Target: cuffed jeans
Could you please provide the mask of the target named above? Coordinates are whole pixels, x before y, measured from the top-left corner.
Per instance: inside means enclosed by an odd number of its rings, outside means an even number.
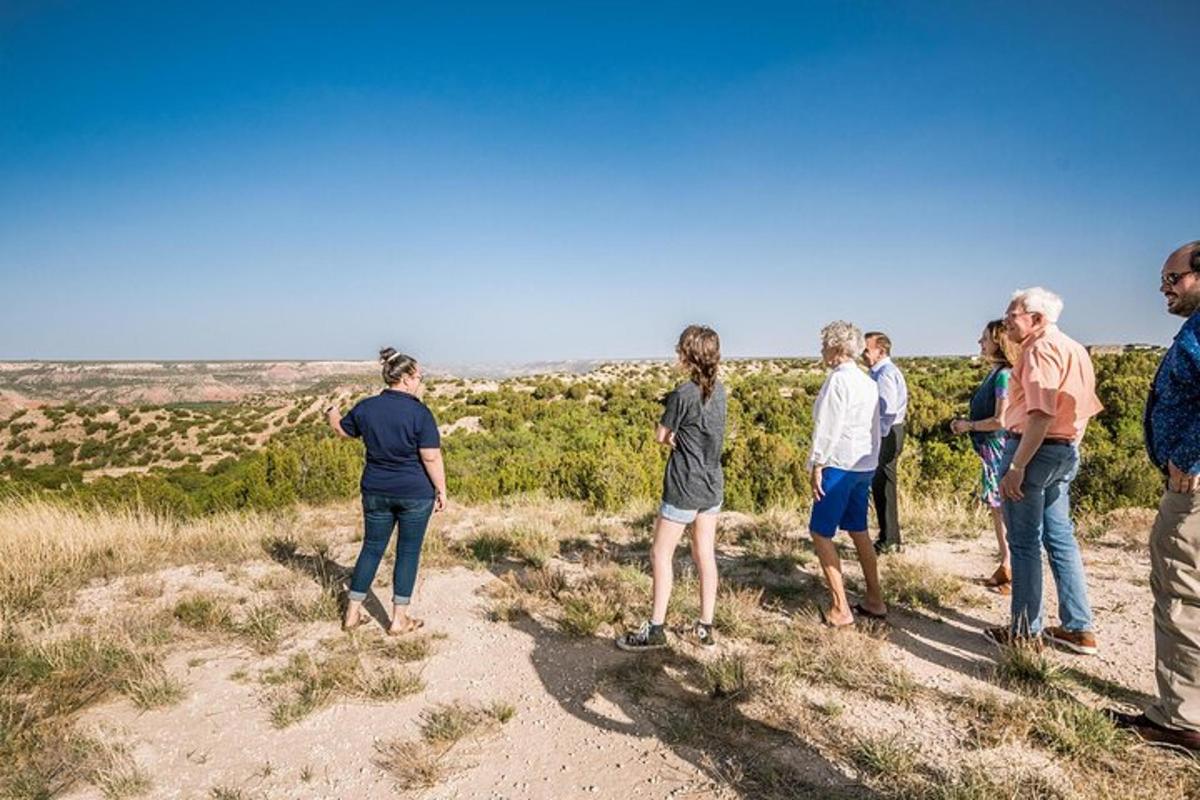
[[[1069,488],[1078,471],[1079,457],[1077,448],[1072,444],[1046,443],[1041,446],[1026,467],[1021,501],[1003,500],[1003,506],[1012,565],[1011,630],[1019,635],[1038,635],[1043,627],[1042,610],[1043,577],[1041,551],[1045,548],[1056,584],[1060,618],[1063,628],[1070,631],[1091,630],[1092,622],[1082,561],[1070,514]],[[999,472],[1002,477],[1006,475],[1020,440],[1010,438],[1006,445]]]
[[[352,601],[362,601],[369,590],[394,529],[399,529],[393,579],[393,604],[398,605],[410,604],[418,570],[421,548],[434,503],[434,499],[411,499],[364,492],[362,498],[364,517],[364,539],[351,579],[349,597]]]

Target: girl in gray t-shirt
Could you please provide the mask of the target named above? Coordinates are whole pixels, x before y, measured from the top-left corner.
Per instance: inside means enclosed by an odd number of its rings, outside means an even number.
[[[723,499],[724,480],[721,463],[726,417],[726,394],[717,377],[720,354],[719,336],[710,328],[693,324],[682,332],[676,349],[679,368],[689,373],[691,379],[675,388],[666,398],[664,412],[656,429],[657,442],[672,449],[664,476],[662,503],[656,523],[652,550],[653,606],[651,618],[635,631],[628,632],[615,640],[618,647],[629,652],[660,649],[667,645],[664,628],[666,612],[673,583],[673,553],[686,527],[692,525],[692,552],[699,576],[701,600],[700,616],[691,629],[699,644],[714,645],[712,626],[718,580],[715,550],[717,519]]]

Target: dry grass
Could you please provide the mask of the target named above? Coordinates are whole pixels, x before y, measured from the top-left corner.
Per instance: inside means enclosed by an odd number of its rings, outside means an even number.
[[[49,797],[66,790],[79,781],[90,781],[110,797],[125,797],[146,787],[145,776],[136,768],[126,750],[107,737],[102,742],[76,731],[74,717],[84,707],[122,693],[140,708],[152,708],[176,702],[183,694],[182,686],[162,668],[157,653],[146,641],[157,638],[156,633],[143,631],[136,636],[122,629],[105,629],[42,641],[32,641],[7,627],[0,635],[0,796],[25,797]],[[145,621],[131,619],[131,627]]]
[[[1018,694],[995,690],[955,698],[917,684],[881,638],[856,631],[828,631],[794,608],[802,604],[807,580],[794,566],[808,557],[800,515],[777,511],[747,522],[734,555],[750,582],[723,581],[717,607],[716,628],[732,647],[693,658],[689,647],[623,662],[611,674],[622,692],[635,698],[665,742],[695,748],[716,775],[748,797],[794,797],[802,785],[784,762],[763,752],[795,752],[795,742],[812,742],[846,774],[858,769],[878,796],[963,800],[982,798],[1061,798],[1064,779],[1100,798],[1126,798],[1151,785],[1165,798],[1200,797],[1200,767],[1136,745],[1092,709],[1064,693],[1078,683],[1047,653],[1018,649],[1001,650],[994,678]],[[0,597],[7,611],[52,607],[86,579],[197,561],[236,562],[269,553],[292,572],[275,567],[259,588],[275,593],[271,604],[237,603],[232,594],[192,594],[161,601],[163,617],[146,617],[127,631],[103,631],[43,641],[18,636],[9,625],[0,640],[0,796],[50,796],[86,780],[114,798],[144,790],[144,776],[114,749],[104,767],[72,725],[75,713],[92,703],[121,693],[143,709],[176,702],[184,687],[161,667],[163,647],[184,629],[231,638],[266,653],[282,642],[291,623],[336,620],[337,567],[321,541],[299,541],[273,518],[255,515],[173,524],[133,512],[73,513],[46,503],[0,503]],[[574,505],[526,498],[459,513],[455,537],[434,530],[426,540],[425,564],[479,564],[478,556],[505,561],[504,578],[491,585],[494,620],[525,614],[575,635],[593,636],[645,618],[651,591],[636,519],[590,517]],[[431,638],[389,639],[351,635],[261,675],[274,723],[286,726],[343,697],[379,702],[410,695],[422,685],[411,665],[429,656]],[[515,707],[497,702],[487,707],[456,705],[430,708],[422,718],[423,739],[380,744],[376,760],[406,789],[434,786],[455,768],[454,747],[511,718]],[[955,731],[953,755],[913,765],[912,750],[919,738],[859,737],[854,725],[863,696],[944,715]],[[971,595],[961,580],[906,558],[884,560],[889,601],[918,607],[953,608],[969,603]],[[987,517],[951,504],[907,504],[911,528],[976,535],[986,531]],[[996,747],[1033,755],[1052,766],[1042,773],[998,772],[977,766]],[[696,618],[696,581],[683,570],[669,611],[673,624]],[[148,604],[164,595],[163,581],[149,574],[126,581],[124,597]],[[772,558],[796,577],[773,582],[765,604],[756,573]],[[485,514],[487,524],[473,527],[476,514]],[[44,575],[61,576],[40,587]]]
[[[889,737],[861,739],[852,751],[852,758],[855,764],[869,776],[896,787],[910,786],[916,783],[919,775],[918,768],[920,762],[919,749],[911,743],[904,741],[898,734]]]
[[[294,654],[283,667],[265,671],[261,677],[262,683],[275,689],[268,694],[272,724],[278,728],[287,727],[343,697],[357,697],[380,701],[388,701],[415,694],[425,686],[418,675],[410,668],[398,665],[421,661],[431,653],[430,637],[417,637],[396,641],[353,636],[333,639],[331,648],[318,657],[305,652]]]
[[[707,694],[715,698],[733,698],[745,696],[751,685],[748,675],[750,668],[746,654],[742,653],[729,653],[712,660],[704,662],[702,674],[703,678],[702,685]]]
[[[114,511],[99,508],[79,509],[47,500],[0,498],[0,606],[16,614],[68,602],[72,591],[90,578],[134,573],[173,564],[240,561],[258,555],[261,541],[285,522],[278,516],[250,513],[224,514],[191,521],[176,521],[139,510]]]
[[[470,737],[476,737],[498,725],[508,722],[516,713],[515,707],[503,701],[495,701],[487,706],[476,706],[459,703],[442,704],[426,710],[421,716],[421,740],[396,739],[380,743],[376,746],[376,764],[393,776],[399,789],[407,791],[434,787],[456,768],[449,758],[451,750],[461,741]]]
[[[792,678],[816,684],[828,684],[891,702],[910,703],[920,694],[920,686],[907,670],[895,664],[884,652],[880,641],[851,630],[831,631],[822,627],[814,617],[798,618],[786,637],[775,649],[771,671],[776,680]]]
[[[991,530],[990,514],[974,499],[951,496],[934,497],[924,496],[914,496],[901,492],[900,505],[907,540],[913,544],[938,539],[971,539]]]
[[[448,773],[447,765],[443,763],[440,754],[424,742],[409,740],[389,740],[377,744],[375,763],[396,780],[398,790],[410,791],[434,787],[440,783]]]
[[[975,605],[979,603],[978,598],[970,593],[966,583],[960,578],[936,567],[927,561],[896,553],[881,559],[881,581],[886,602],[918,608],[948,608]]]
[[[1061,686],[1067,679],[1067,673],[1059,663],[1043,648],[1032,643],[1001,647],[994,671],[994,677],[999,683],[1030,692],[1038,693]]]

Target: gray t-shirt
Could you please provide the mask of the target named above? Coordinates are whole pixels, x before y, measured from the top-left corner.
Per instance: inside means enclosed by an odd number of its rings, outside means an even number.
[[[660,424],[674,432],[675,446],[670,455],[664,476],[663,501],[679,509],[692,510],[706,510],[722,504],[724,483],[721,461],[726,417],[726,394],[722,384],[717,382],[707,403],[702,402],[700,388],[695,382],[689,381],[680,385],[667,396]]]

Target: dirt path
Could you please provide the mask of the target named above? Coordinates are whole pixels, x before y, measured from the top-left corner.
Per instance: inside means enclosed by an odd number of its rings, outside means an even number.
[[[389,797],[397,792],[394,778],[377,765],[376,743],[400,737],[419,738],[421,713],[436,703],[505,701],[516,708],[516,717],[492,733],[460,743],[447,756],[455,769],[439,786],[412,795],[433,798],[636,798],[740,797],[708,754],[669,741],[650,713],[607,677],[612,668],[631,659],[602,638],[572,639],[531,617],[492,622],[482,589],[497,578],[490,572],[456,568],[424,571],[417,599],[430,631],[446,634],[420,668],[426,688],[402,700],[385,703],[340,700],[282,730],[273,728],[257,676],[297,652],[320,652],[326,640],[340,635],[334,622],[309,623],[269,658],[230,644],[175,650],[166,667],[187,686],[184,700],[163,710],[139,711],[122,698],[91,710],[83,720],[131,743],[135,759],[152,780],[146,797],[310,798]],[[1054,659],[1090,678],[1097,703],[1154,691],[1146,555],[1116,546],[1090,546],[1085,555],[1102,654],[1088,659],[1056,654]],[[906,666],[923,686],[949,693],[984,685],[996,653],[978,631],[1007,617],[1007,600],[973,585],[960,611],[894,610],[885,645],[889,657]],[[835,698],[864,734],[908,733],[917,736],[929,757],[951,752],[956,732],[933,708],[890,704],[823,688],[812,690],[809,703]],[[809,787],[809,797],[874,796],[855,773],[839,767],[806,742],[779,737]],[[976,540],[939,541],[912,547],[909,554],[971,582],[991,572],[990,549],[984,536]],[[210,590],[246,577],[196,571],[183,584]],[[84,603],[121,595],[120,580],[100,588]],[[816,589],[819,576],[811,564],[791,579]],[[357,546],[343,543],[334,553],[342,564],[352,561]],[[102,797],[93,786],[71,792],[71,798]],[[1048,619],[1054,620],[1054,594],[1047,570]],[[847,574],[854,577],[857,565],[847,560]],[[365,635],[384,636],[374,624]],[[459,519],[460,527],[486,522]],[[762,727],[766,740],[777,734]]]

